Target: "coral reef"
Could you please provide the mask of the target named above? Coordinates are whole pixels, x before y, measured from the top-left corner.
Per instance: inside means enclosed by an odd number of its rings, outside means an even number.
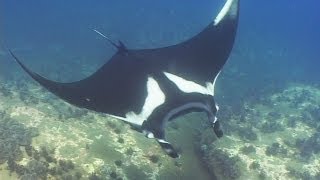
[[[206,164],[208,169],[211,173],[216,175],[221,178],[218,179],[236,179],[240,177],[241,176],[241,172],[240,168],[238,164],[239,159],[235,156],[230,158],[230,154],[225,153],[223,150],[217,148],[213,145],[209,146],[203,147],[202,146],[201,151],[204,163]]]
[[[256,161],[255,161],[251,163],[249,167],[251,169],[256,170],[260,168],[260,164]]]
[[[29,159],[25,165],[20,164],[15,160],[13,158],[9,158],[7,161],[8,168],[10,172],[14,172],[22,179],[46,179],[49,177],[54,177],[60,179],[66,179],[81,178],[81,173],[78,168],[77,171],[73,162],[69,160],[68,161],[62,160],[57,161],[57,160],[53,158],[54,154],[54,150],[49,150],[44,147],[42,147],[39,153],[36,149],[32,149],[33,156]],[[50,161],[48,161],[48,157],[51,157]]]
[[[307,160],[309,160],[312,155],[315,154],[319,154],[320,152],[320,132],[315,132],[310,138],[302,139],[297,139],[296,142],[296,146],[299,150],[301,152],[299,153],[301,157]]]
[[[10,174],[13,179],[113,179],[117,180],[126,179],[210,179],[214,178],[223,179],[319,179],[320,140],[320,90],[315,87],[295,84],[287,87],[282,86],[275,90],[261,94],[253,92],[246,97],[235,100],[231,99],[217,100],[222,108],[218,114],[218,118],[222,124],[225,134],[221,140],[217,140],[208,124],[205,115],[195,114],[181,118],[183,123],[176,121],[168,124],[167,133],[175,135],[170,141],[178,145],[183,157],[176,162],[166,156],[154,141],[146,139],[140,134],[132,132],[129,126],[108,116],[71,106],[59,100],[42,89],[27,81],[18,81],[11,84],[0,84],[0,174]],[[195,123],[190,122],[195,118]],[[198,158],[202,161],[197,163]]]
[[[253,129],[249,127],[250,128],[243,128],[239,127],[238,132],[238,134],[242,139],[250,141],[254,141],[258,139],[257,135],[253,130]]]
[[[136,166],[132,165],[129,166],[125,168],[125,172],[127,177],[133,179],[147,179],[147,175],[145,173],[144,169],[142,169]]]
[[[306,180],[318,180],[320,177],[320,173],[318,173],[314,175],[310,174],[310,172],[299,169],[298,168],[291,165],[289,165],[288,167],[287,165],[288,176],[293,179],[293,178],[297,179]]]
[[[265,155],[271,156],[275,156],[279,155],[284,156],[284,157],[288,155],[288,150],[282,146],[278,143],[276,143],[278,142],[274,143],[270,146],[268,146],[265,153],[267,154]]]
[[[17,146],[10,146],[17,151],[10,152],[14,157],[1,156],[3,169],[0,168],[0,179],[3,175],[17,179],[131,179],[134,177],[148,179],[154,179],[158,177],[168,169],[173,173],[166,177],[176,177],[176,173],[189,174],[196,177],[205,177],[208,171],[201,167],[197,173],[192,173],[193,166],[183,165],[190,160],[175,162],[163,154],[162,150],[156,142],[147,139],[143,136],[130,130],[129,126],[121,122],[106,115],[92,112],[74,107],[60,101],[56,98],[41,89],[35,87],[33,83],[23,83],[10,84],[9,90],[12,92],[12,97],[0,95],[1,128],[10,129],[5,127],[14,120],[10,126],[17,128],[10,133],[4,132],[16,138],[14,141]],[[174,123],[169,131],[173,133],[185,129],[180,123]],[[183,152],[187,158],[191,157],[195,157],[191,152]],[[186,144],[192,144],[193,140],[191,137]],[[1,143],[1,148],[8,148]],[[31,138],[36,136],[35,140],[31,141]],[[3,119],[10,119],[10,122],[5,121]],[[19,137],[26,134],[25,138]],[[0,154],[6,152],[1,150]],[[195,163],[193,167],[198,167]],[[201,179],[211,179],[207,177]]]
[[[240,150],[242,153],[247,155],[253,153],[257,152],[256,151],[255,147],[251,145],[247,146],[243,146]]]
[[[219,141],[213,138],[209,139],[207,130],[202,130],[198,135],[200,136],[197,144],[198,148],[199,156],[203,158],[203,163],[220,179],[230,179],[234,178],[245,179],[314,179],[319,178],[320,138],[319,106],[320,102],[320,90],[314,87],[295,84],[287,87],[282,92],[277,92],[261,99],[254,104],[250,102],[239,102],[231,107],[227,107],[218,112],[218,119],[228,119],[228,121],[221,121],[226,132],[223,140]],[[230,177],[225,174],[234,175]],[[228,166],[230,168],[222,168]],[[241,174],[237,174],[238,170]],[[236,157],[236,160],[231,158]]]
[[[9,91],[11,90],[4,85],[0,84],[0,93],[4,96],[8,97],[12,97],[13,95],[12,91]]]
[[[267,122],[263,123],[260,130],[262,131],[260,132],[267,133],[273,133],[279,131],[283,131],[284,129],[284,128],[280,123],[273,121],[269,122]]]
[[[2,164],[11,159],[12,161],[17,160],[21,160],[22,156],[22,152],[20,148],[21,146],[25,146],[27,150],[30,146],[32,137],[39,135],[37,134],[39,133],[33,133],[31,132],[35,129],[33,128],[27,128],[22,124],[15,120],[11,118],[4,112],[3,111],[0,115],[0,164]]]

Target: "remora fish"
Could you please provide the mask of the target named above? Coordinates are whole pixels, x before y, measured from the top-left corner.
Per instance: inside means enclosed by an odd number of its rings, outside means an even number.
[[[214,98],[214,88],[216,80],[232,49],[234,42],[237,28],[239,11],[239,0],[227,0],[225,4],[219,13],[211,23],[202,31],[190,39],[175,45],[153,49],[128,49],[121,41],[117,44],[111,41],[106,37],[117,49],[117,51],[110,60],[94,73],[90,76],[82,80],[69,83],[62,83],[49,80],[30,70],[9,50],[11,54],[24,70],[36,81],[51,92],[67,102],[76,106],[99,112],[103,112],[128,123],[133,126],[137,130],[144,133],[149,138],[155,138],[160,145],[168,155],[175,158],[180,156],[173,147],[165,138],[165,123],[179,116],[194,111],[202,111],[207,113],[210,122],[215,133],[218,137],[222,137],[223,134],[216,116],[218,110]],[[103,36],[100,32],[96,31]]]

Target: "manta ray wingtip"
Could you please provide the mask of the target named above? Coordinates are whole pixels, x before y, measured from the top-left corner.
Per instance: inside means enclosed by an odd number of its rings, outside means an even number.
[[[13,58],[26,72],[30,74],[31,72],[30,73],[29,68],[28,70],[25,66],[18,58],[13,52],[12,50],[8,48],[9,49],[7,49],[10,54]]]

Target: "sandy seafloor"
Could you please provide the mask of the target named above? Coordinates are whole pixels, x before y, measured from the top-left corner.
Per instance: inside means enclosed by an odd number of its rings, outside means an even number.
[[[233,104],[229,102],[221,102],[218,117],[223,125],[225,136],[218,140],[214,135],[212,129],[207,126],[205,114],[199,113],[192,113],[168,124],[166,130],[169,141],[173,143],[182,155],[180,159],[175,160],[168,157],[154,140],[145,138],[142,134],[135,132],[126,124],[121,121],[102,114],[75,107],[64,102],[42,88],[25,74],[7,78],[0,77],[0,180],[21,179],[124,179],[132,180],[149,179],[198,179],[202,180],[221,179],[320,179],[320,87],[316,85],[311,85],[299,83],[289,83],[274,90],[260,94],[255,99],[245,98],[240,104]]]
[[[175,139],[184,139],[181,141],[183,151],[183,155],[181,159],[177,160],[172,159],[166,155],[154,140],[148,139],[141,134],[134,131],[126,124],[118,120],[105,115],[77,108],[60,100],[44,90],[36,84],[28,82],[17,85],[1,83],[0,94],[0,121],[12,121],[21,124],[31,131],[37,130],[36,136],[32,138],[32,148],[33,154],[31,157],[27,155],[24,144],[20,148],[22,153],[14,156],[18,156],[15,160],[16,163],[25,167],[25,171],[16,173],[16,168],[12,169],[8,168],[7,158],[0,156],[3,160],[0,169],[0,179],[15,179],[23,177],[28,173],[27,179],[37,177],[41,179],[69,179],[71,174],[74,179],[79,179],[76,175],[79,171],[81,174],[81,179],[167,179],[192,179],[197,178],[206,179],[210,179],[210,177],[201,165],[194,152],[194,138],[188,125],[176,125],[175,129],[181,129],[181,131],[190,131],[185,133],[175,132],[172,128],[168,128],[167,132]],[[34,154],[41,154],[37,161],[41,163],[37,169],[29,162],[35,159]],[[69,162],[72,161],[74,167],[70,168],[63,168],[63,162]],[[28,136],[23,131],[19,134],[13,132],[14,136]],[[0,137],[4,144],[9,137]],[[56,172],[52,173],[51,169],[55,169]]]
[[[12,131],[19,124],[23,126],[21,133],[6,131],[14,136],[31,136],[33,140],[28,143],[20,140],[17,151],[13,156],[14,165],[9,168],[9,157],[5,157],[3,148],[1,154],[0,179],[136,179],[261,179],[320,179],[320,149],[319,120],[320,88],[299,84],[291,84],[284,89],[262,98],[255,103],[245,102],[239,113],[235,113],[230,107],[222,107],[219,116],[224,120],[225,136],[217,141],[212,130],[204,126],[205,116],[200,113],[192,113],[168,125],[167,132],[170,141],[175,144],[182,152],[182,159],[175,160],[165,155],[155,141],[146,138],[141,134],[131,130],[129,126],[120,121],[105,115],[77,108],[64,102],[47,92],[35,83],[25,82],[15,83],[0,83],[0,122],[9,124],[13,120]],[[0,136],[4,149],[10,137],[3,135]],[[30,144],[32,149],[32,155],[27,155],[26,151]],[[32,135],[24,131],[36,131]]]

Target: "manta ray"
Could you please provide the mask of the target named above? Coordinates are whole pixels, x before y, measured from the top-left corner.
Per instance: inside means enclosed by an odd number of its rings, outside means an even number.
[[[100,68],[87,78],[75,82],[63,83],[50,80],[32,71],[23,64],[12,51],[9,50],[11,54],[18,64],[36,81],[46,89],[70,104],[98,112],[102,112],[129,124],[136,130],[145,134],[146,137],[155,139],[170,157],[175,158],[180,156],[177,150],[165,139],[165,124],[179,116],[192,112],[205,112],[212,128],[217,137],[223,137],[223,132],[216,116],[218,108],[214,99],[214,91],[215,83],[220,72],[227,60],[234,44],[237,28],[239,12],[239,0],[227,0],[218,15],[199,33],[187,40],[177,44],[165,47],[150,49],[130,49],[126,47],[124,43],[120,41],[117,43],[113,42],[105,36],[117,49],[116,53]],[[95,31],[103,36],[99,31]]]

